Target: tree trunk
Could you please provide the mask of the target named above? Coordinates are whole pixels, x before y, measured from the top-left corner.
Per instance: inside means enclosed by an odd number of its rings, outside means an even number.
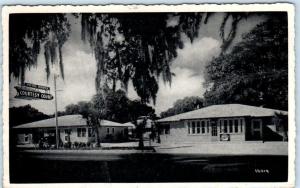
[[[106,97],[105,89],[107,85],[106,78],[104,71],[105,68],[104,63],[104,53],[102,48],[101,47],[102,42],[100,39],[100,42],[98,39],[97,43],[99,42],[98,51],[96,57],[97,62],[96,89],[97,94],[100,94],[102,97],[102,99],[105,99]],[[96,147],[101,147],[101,142],[99,130],[101,127],[101,118],[103,115],[101,109],[97,109],[100,110],[100,111],[97,112],[100,113],[100,117],[98,116],[99,114],[96,115],[97,119],[95,120],[96,124],[96,132],[95,130],[96,136]],[[103,109],[107,108],[105,107],[107,106],[103,106]]]
[[[113,86],[112,87],[114,93],[116,90],[116,80],[117,79],[113,78]]]
[[[96,147],[101,147],[101,140],[99,132],[99,127],[100,129],[101,125],[97,126],[96,124],[95,128],[95,132],[96,142]]]
[[[144,145],[143,132],[144,134],[146,120],[144,119],[142,120],[136,120],[137,129],[136,127],[137,134],[139,141],[139,143],[138,148],[140,149],[144,149]]]
[[[157,143],[161,143],[160,134],[160,126],[159,128],[156,124],[157,128],[156,126],[157,130],[156,128],[157,134]]]
[[[137,132],[140,132],[138,133],[139,141],[139,147],[138,145],[139,149],[144,149],[144,142],[143,137],[143,133],[141,130]]]

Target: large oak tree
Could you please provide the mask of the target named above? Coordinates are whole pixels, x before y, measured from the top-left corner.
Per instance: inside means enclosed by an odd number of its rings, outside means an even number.
[[[115,90],[118,80],[121,84],[122,88],[126,89],[129,81],[131,80],[136,91],[142,102],[150,102],[151,98],[155,104],[156,95],[158,91],[158,80],[161,75],[165,82],[171,83],[173,74],[170,69],[172,60],[177,56],[176,50],[183,47],[183,43],[181,35],[184,34],[192,41],[198,36],[198,31],[201,25],[205,25],[214,13],[126,13],[104,14],[73,14],[77,19],[81,19],[82,33],[82,39],[89,42],[97,63],[97,75],[95,79],[96,87],[98,93],[103,93],[104,84]],[[37,56],[42,52],[41,47],[43,48],[46,66],[46,74],[48,79],[50,75],[50,64],[58,62],[63,79],[64,77],[64,68],[62,46],[68,39],[70,32],[70,23],[66,14],[10,14],[10,46],[9,50],[10,60],[10,74],[24,82],[26,70],[31,67],[36,65],[37,61]],[[254,13],[225,13],[222,23],[220,25],[220,36],[223,42],[222,49],[225,51],[234,39],[239,22]],[[168,19],[176,18],[178,23],[172,26],[168,26]],[[230,25],[228,30],[225,29],[225,25]]]
[[[234,46],[232,50],[217,57],[207,66],[206,75],[206,85],[209,89],[205,94],[206,104],[239,103],[285,110],[289,109],[288,108],[288,25],[286,13],[277,13],[262,23],[258,25],[250,32],[244,35],[241,42]]]

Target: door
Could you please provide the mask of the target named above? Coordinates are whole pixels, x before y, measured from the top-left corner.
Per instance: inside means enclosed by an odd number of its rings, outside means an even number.
[[[212,141],[217,141],[218,139],[218,133],[217,124],[213,121],[211,121],[211,135]]]
[[[262,138],[262,120],[260,119],[252,119],[251,122],[251,134],[252,140],[261,140]]]

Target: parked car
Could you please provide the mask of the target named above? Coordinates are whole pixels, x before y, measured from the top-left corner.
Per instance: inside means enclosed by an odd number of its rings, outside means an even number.
[[[40,139],[38,145],[39,143],[39,148],[42,149],[48,149],[54,146],[55,146],[56,142],[56,140],[55,136],[45,136],[47,137],[43,137]]]

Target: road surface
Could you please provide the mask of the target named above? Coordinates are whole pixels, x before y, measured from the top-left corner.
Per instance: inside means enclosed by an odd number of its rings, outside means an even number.
[[[283,182],[287,181],[287,175],[288,157],[285,155],[267,155],[263,156],[251,155],[211,155],[189,154],[162,154],[146,152],[145,153],[139,152],[134,153],[122,152],[82,152],[29,152],[20,151],[12,153],[10,161],[10,179],[12,183],[64,183],[103,182]]]

